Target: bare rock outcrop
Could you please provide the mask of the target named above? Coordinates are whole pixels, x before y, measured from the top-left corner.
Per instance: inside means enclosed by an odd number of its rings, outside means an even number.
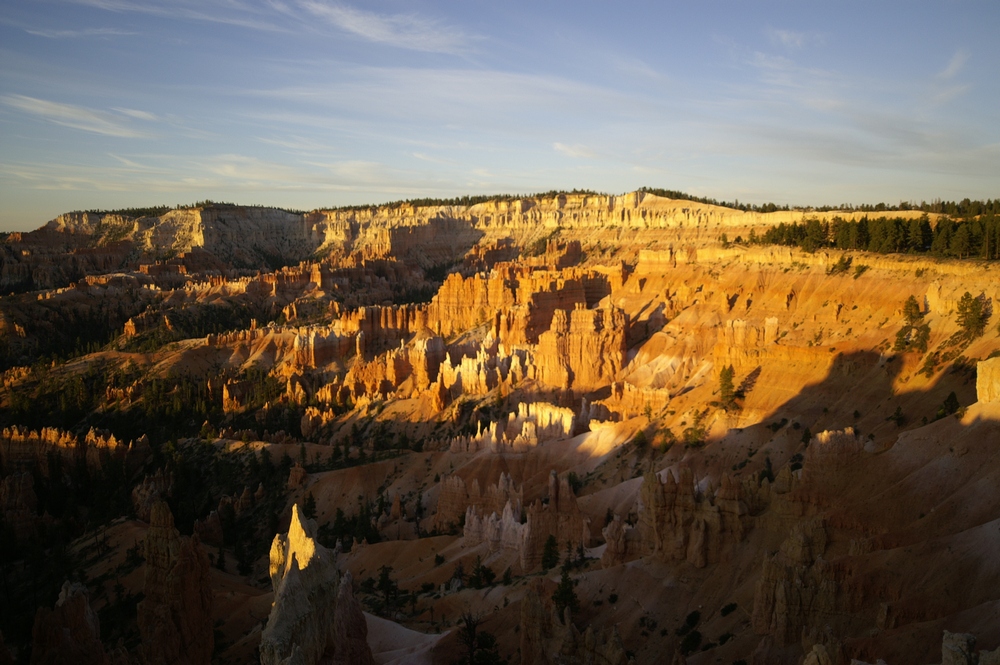
[[[131,498],[137,517],[141,520],[149,522],[153,506],[156,502],[169,497],[173,481],[173,475],[161,469],[152,475],[146,475],[141,483],[133,487]]]
[[[576,497],[567,478],[559,479],[553,470],[549,477],[548,503],[544,504],[539,500],[528,507],[524,533],[522,539],[520,555],[521,565],[524,570],[530,570],[541,564],[545,543],[551,535],[561,547],[567,543],[574,548],[581,546],[586,547],[590,545],[590,519],[583,514],[577,503]]]
[[[333,665],[374,665],[374,659],[367,641],[367,623],[361,606],[354,594],[351,575],[348,571],[341,579],[334,616],[334,630],[336,641],[333,659]]]
[[[501,418],[499,422],[494,422],[485,428],[479,425],[476,434],[456,437],[451,440],[449,446],[451,452],[476,452],[484,449],[496,453],[523,452],[530,450],[545,442],[568,438],[573,435],[576,425],[576,414],[570,409],[543,402],[522,403],[518,404],[517,411],[509,413],[506,419]]]
[[[665,483],[661,483],[658,476],[650,471],[645,476],[640,490],[639,537],[644,554],[655,554],[667,560],[685,560],[699,568],[726,559],[744,538],[751,525],[747,500],[747,488],[727,474],[723,475],[721,489],[716,495],[710,486],[704,491],[698,491],[690,469],[682,467],[678,481],[668,471]]]
[[[495,485],[487,485],[485,492],[481,491],[477,480],[473,479],[471,485],[467,487],[465,481],[457,475],[445,476],[441,481],[437,512],[435,516],[435,527],[441,531],[459,523],[470,507],[478,513],[488,517],[491,513],[502,514],[508,502],[520,517],[523,497],[523,488],[516,487],[509,474],[501,473],[500,477]]]
[[[36,614],[32,634],[32,665],[61,665],[65,663],[73,663],[81,665],[105,665],[108,661],[100,636],[100,623],[97,615],[89,604],[86,587],[66,581],[53,609],[40,608]]]
[[[345,588],[336,565],[335,553],[316,542],[315,521],[304,519],[297,504],[293,506],[289,532],[275,536],[270,553],[270,570],[274,599],[269,617],[261,638],[260,651],[262,665],[274,665],[291,662],[314,665],[324,657],[340,658],[339,662],[371,663],[371,654],[363,637],[367,629],[358,625],[365,623],[350,586],[349,576]],[[344,608],[337,606],[340,598],[344,598]]]
[[[612,626],[609,630],[595,631],[594,626],[588,626],[582,634],[573,624],[568,609],[563,617],[559,617],[552,605],[542,600],[542,586],[536,582],[527,591],[521,602],[520,627],[520,648],[522,665],[548,665],[558,663],[570,665],[628,665],[633,662],[627,655],[616,626]]]
[[[615,514],[613,518],[601,531],[607,545],[601,559],[602,566],[606,568],[624,563],[635,554],[638,548],[635,544],[637,532],[621,519],[621,515]]]
[[[976,385],[978,402],[985,403],[997,402],[1000,401],[1000,357],[995,357],[977,363],[977,376]]]
[[[526,520],[522,523],[520,496],[514,501],[507,500],[501,511],[485,509],[485,504],[469,505],[465,514],[464,541],[465,546],[474,546],[486,541],[490,552],[505,550],[517,552],[522,569],[526,571],[536,568],[541,562],[545,544],[550,536],[555,538],[560,547],[567,543],[573,547],[590,545],[590,520],[581,511],[567,479],[560,480],[553,470],[549,478],[549,495],[547,504],[539,500],[527,508]]]
[[[946,630],[943,633],[941,651],[941,665],[1000,665],[1000,648],[991,651],[987,650],[976,651],[977,639],[975,635],[966,633],[953,633]],[[857,659],[851,661],[851,665],[871,665]],[[879,659],[876,665],[887,665],[884,660]],[[814,665],[807,658],[805,665]]]
[[[627,315],[620,309],[613,307],[590,310],[579,306],[568,313],[557,309],[552,318],[551,328],[539,336],[535,362],[538,367],[538,378],[542,383],[565,390],[589,390],[610,384],[618,375],[624,364],[626,345]]]
[[[772,555],[765,554],[761,574],[756,583],[753,608],[751,619],[753,630],[759,634],[772,636],[778,645],[785,646],[799,641],[804,629],[813,628],[834,617],[837,609],[837,584],[831,573],[829,564],[822,558],[827,546],[826,526],[822,519],[814,519],[796,524],[778,552]]]
[[[142,652],[147,663],[151,665],[185,664],[200,665],[210,663],[213,650],[212,592],[210,587],[208,558],[197,536],[181,537],[174,525],[173,515],[165,502],[159,501],[152,506],[149,528],[144,545],[145,573],[144,598],[137,607],[139,628],[142,639]]]

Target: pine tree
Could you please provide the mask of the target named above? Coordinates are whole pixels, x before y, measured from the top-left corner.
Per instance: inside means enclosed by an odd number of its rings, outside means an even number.
[[[967,290],[959,301],[957,310],[958,316],[957,322],[962,329],[964,336],[969,340],[975,339],[984,333],[988,316],[983,300],[973,297]]]
[[[560,619],[564,619],[564,610],[569,607],[571,614],[579,613],[579,600],[575,592],[575,583],[570,577],[568,571],[564,567],[560,582],[553,594],[552,599]]]
[[[920,305],[914,296],[910,295],[904,304],[903,312],[908,326],[915,326],[917,322],[921,319],[923,315],[920,309]]]
[[[309,519],[315,519],[317,510],[316,500],[311,492],[306,494],[306,495],[302,510],[304,516]]]
[[[719,376],[720,401],[723,408],[729,410],[735,406],[735,388],[733,383],[734,369],[731,364],[721,370]]]
[[[550,535],[544,543],[541,563],[542,569],[546,571],[552,568],[558,563],[559,559],[558,543],[554,535]]]

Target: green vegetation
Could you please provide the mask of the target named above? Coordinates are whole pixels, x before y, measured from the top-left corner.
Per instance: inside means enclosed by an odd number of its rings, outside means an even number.
[[[496,637],[486,631],[480,631],[479,628],[483,621],[479,615],[466,611],[461,618],[462,626],[458,632],[458,640],[465,648],[465,657],[461,660],[456,662],[456,665],[500,665],[503,661],[500,657]]]
[[[470,576],[468,580],[468,585],[473,588],[479,589],[493,585],[496,575],[492,569],[482,564],[481,559],[478,554]]]
[[[928,254],[939,257],[1000,259],[1000,218],[996,215],[1000,202],[989,201],[975,209],[979,211],[960,222],[945,216],[932,228],[927,214],[915,219],[882,216],[851,221],[835,216],[830,223],[813,217],[800,223],[782,223],[769,229],[761,236],[751,233],[750,240],[751,244],[772,244],[798,247],[809,252],[824,248],[865,251],[884,254],[895,253]],[[839,264],[831,272],[846,270],[847,266]]]
[[[719,385],[720,401],[722,408],[728,411],[736,407],[736,393],[733,381],[734,375],[734,369],[732,365],[723,367],[719,374]]]
[[[935,416],[935,420],[937,420],[953,414],[959,410],[960,406],[956,393],[953,390],[947,397],[939,408]]]
[[[406,206],[420,207],[441,206],[469,206],[491,202],[509,202],[527,199],[543,199],[569,195],[587,195],[598,196],[603,194],[594,190],[582,189],[575,189],[571,190],[552,190],[544,192],[524,194],[466,195],[461,197],[443,198],[419,198],[400,200],[378,204],[357,204],[324,208],[322,210],[337,211],[356,211],[367,210],[378,207],[399,208]]]
[[[908,351],[918,351],[923,354],[927,351],[930,333],[930,328],[928,324],[920,322],[923,316],[919,305],[915,297],[911,295],[904,304],[905,325],[897,333],[893,348],[895,352]]]
[[[568,571],[564,568],[561,575],[561,579],[559,584],[553,593],[552,599],[559,617],[564,621],[564,610],[568,608],[572,614],[578,613],[580,608],[579,604],[579,600],[575,592],[576,582],[569,577]]]
[[[988,307],[987,300],[983,297],[973,297],[967,290],[959,301],[957,309],[957,321],[966,340],[970,341],[983,335],[989,318],[991,314]]]
[[[541,564],[543,571],[546,571],[554,567],[558,564],[559,558],[558,544],[554,535],[550,535],[544,543]]]

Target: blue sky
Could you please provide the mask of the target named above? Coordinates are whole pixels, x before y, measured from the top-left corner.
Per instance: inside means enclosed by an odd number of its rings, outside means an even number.
[[[701,2],[677,3],[414,1],[250,0],[0,0],[0,230],[35,228],[63,211],[218,200],[307,208],[418,197],[585,188],[620,194],[646,184],[729,200],[807,204],[1000,197],[1000,2]]]

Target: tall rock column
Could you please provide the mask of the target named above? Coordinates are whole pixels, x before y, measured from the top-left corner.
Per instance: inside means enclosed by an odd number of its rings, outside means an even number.
[[[336,662],[349,662],[363,665],[374,662],[366,641],[367,629],[364,618],[350,588],[350,578],[345,576],[348,589],[342,585],[334,552],[317,543],[315,521],[303,519],[298,505],[294,505],[288,533],[275,535],[270,554],[270,573],[275,598],[261,638],[260,651],[261,665],[279,665],[289,663],[314,665],[324,658],[333,657]]]
[[[206,665],[210,663],[214,644],[212,609],[212,596],[209,579],[209,560],[196,535],[183,538],[174,526],[173,516],[166,502],[159,501],[153,505],[144,549],[145,563],[145,599],[137,605],[138,624],[142,640],[142,652],[148,665]]]

